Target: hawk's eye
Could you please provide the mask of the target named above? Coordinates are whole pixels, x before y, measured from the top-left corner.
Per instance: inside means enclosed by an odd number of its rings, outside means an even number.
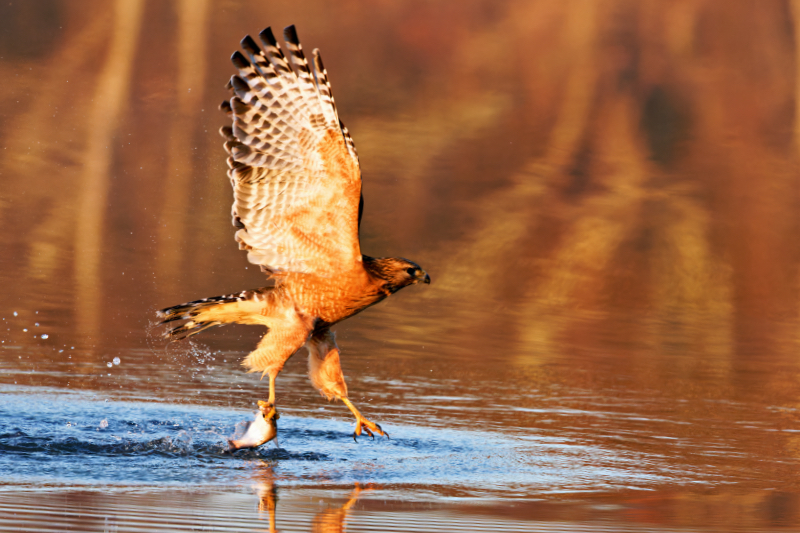
[[[414,277],[416,276],[417,270],[416,268],[412,267],[411,267],[406,270],[409,276]]]

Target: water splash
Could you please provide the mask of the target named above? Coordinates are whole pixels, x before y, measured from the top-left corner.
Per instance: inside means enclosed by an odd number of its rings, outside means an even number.
[[[599,447],[533,434],[522,438],[493,433],[405,426],[392,428],[392,439],[351,441],[351,422],[281,416],[279,433],[282,449],[269,446],[227,453],[227,440],[240,420],[252,419],[252,412],[155,403],[94,401],[79,393],[44,393],[38,389],[33,397],[22,389],[3,388],[0,406],[0,468],[6,488],[34,484],[138,485],[203,484],[239,485],[247,482],[243,460],[271,460],[285,485],[338,485],[354,483],[371,483],[446,486],[484,493],[494,491],[509,495],[543,491],[579,491],[627,487],[646,487],[667,482],[697,482],[703,480],[695,473],[657,468],[658,458],[635,453],[612,453]],[[107,468],[111,460],[115,469]]]

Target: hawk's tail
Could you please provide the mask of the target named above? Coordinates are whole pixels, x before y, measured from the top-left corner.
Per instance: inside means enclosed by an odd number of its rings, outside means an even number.
[[[171,328],[164,333],[164,337],[174,340],[180,340],[212,327],[232,323],[254,324],[253,313],[258,314],[258,308],[263,307],[267,296],[274,288],[269,287],[243,291],[238,293],[207,298],[186,303],[163,309],[157,312],[161,324],[184,320],[184,323]]]

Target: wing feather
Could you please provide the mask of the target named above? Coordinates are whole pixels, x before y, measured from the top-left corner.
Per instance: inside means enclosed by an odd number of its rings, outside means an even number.
[[[323,109],[329,111],[325,118],[331,123],[338,124],[341,130],[349,152],[354,159],[358,162],[358,158],[354,143],[347,129],[339,118],[327,72],[323,64],[320,51],[316,48],[313,52],[315,75],[319,92],[319,96],[323,103]]]
[[[263,49],[248,35],[240,42],[246,56],[237,50],[230,59],[239,72],[227,84],[233,96],[219,107],[232,117],[232,125],[221,129],[228,155],[229,176],[234,192],[232,218],[240,248],[248,251],[248,260],[271,272],[304,272],[330,276],[355,267],[361,257],[358,236],[359,206],[361,195],[360,169],[353,141],[339,120],[327,75],[316,49],[313,55],[313,70],[306,58],[294,27],[289,25],[284,31],[286,57],[268,27],[259,34]]]

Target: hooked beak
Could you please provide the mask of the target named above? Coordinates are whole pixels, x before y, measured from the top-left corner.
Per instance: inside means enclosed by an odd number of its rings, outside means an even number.
[[[421,273],[424,273],[424,276],[420,276],[419,279],[422,283],[429,284],[431,283],[431,279],[429,275],[425,272],[424,271]]]

